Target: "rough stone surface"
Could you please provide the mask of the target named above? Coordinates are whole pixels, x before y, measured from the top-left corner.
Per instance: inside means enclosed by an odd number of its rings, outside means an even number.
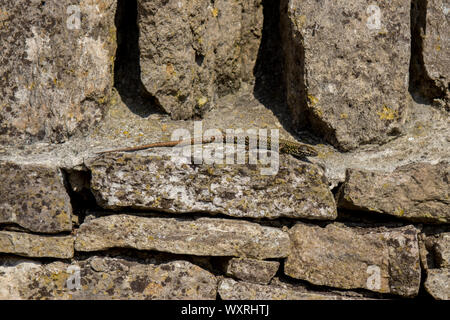
[[[45,257],[60,258],[64,259],[73,257],[74,251],[74,240],[72,236],[43,236],[16,232],[0,231],[0,253],[9,253],[22,256],[31,257]]]
[[[0,175],[2,182],[0,185],[0,223],[15,224],[34,232],[53,233],[64,231],[70,231],[72,227],[71,217],[72,211],[70,200],[65,188],[61,171],[55,167],[49,166],[18,164],[6,161],[0,161]]]
[[[392,2],[377,2],[378,9],[373,10],[373,1],[365,0],[349,1],[281,0],[283,47],[285,54],[285,73],[288,103],[296,123],[303,126],[307,125],[341,150],[351,150],[362,144],[386,142],[390,137],[401,132],[409,108],[408,87],[408,75],[410,56],[410,0],[396,0]],[[376,17],[380,13],[380,23],[376,23]]]
[[[294,278],[305,280],[317,285],[323,285],[345,289],[362,288],[377,292],[397,294],[404,296],[414,296],[418,293],[421,275],[417,231],[413,226],[393,229],[378,229],[352,228],[339,224],[330,224],[325,228],[299,223],[290,230],[291,244],[291,253],[285,262],[285,273]]]
[[[261,38],[263,18],[261,0],[242,1],[220,0],[212,2],[208,0],[171,0],[167,1],[139,0],[140,58],[142,73],[142,81],[148,92],[156,98],[160,106],[175,119],[186,119],[196,115],[202,115],[205,110],[212,106],[217,95],[222,95],[236,91],[241,86],[241,82],[254,83],[253,71]]]
[[[115,36],[114,17],[116,5],[116,0],[103,0],[81,1],[77,6],[69,7],[74,4],[72,0],[54,1],[22,0],[4,0],[0,6],[0,90],[0,142],[16,144],[20,141],[48,140],[54,142],[61,142],[77,132],[85,132],[102,118],[106,104],[112,88],[112,70],[115,47]],[[81,22],[78,29],[77,19],[77,12],[80,12]]]
[[[344,300],[363,299],[360,297],[347,296],[343,294],[323,293],[320,292],[308,291],[303,288],[291,286],[273,285],[264,285],[241,281],[236,281],[232,279],[225,278],[219,282],[218,291],[222,300]]]
[[[289,238],[287,234],[279,229],[270,227],[263,227],[258,224],[236,220],[203,218],[191,220],[139,217],[127,215],[112,215],[91,220],[83,223],[78,231],[74,247],[78,251],[96,251],[118,247],[134,248],[141,250],[153,250],[172,253],[205,256],[224,256],[249,257],[261,259],[286,257],[289,252]]]
[[[429,78],[433,80],[436,86],[449,96],[450,68],[450,36],[450,5],[448,0],[428,0],[426,10],[426,24],[424,29],[423,42],[423,57],[425,69]]]
[[[450,169],[449,162],[444,161],[434,165],[427,163],[417,163],[399,167],[391,173],[375,172],[360,170],[348,170],[346,180],[341,188],[338,202],[340,207],[389,214],[404,219],[415,221],[439,223],[448,223],[450,219],[450,196],[449,177]]]
[[[175,261],[159,265],[145,264],[114,258],[93,257],[87,260],[79,261],[69,264],[59,262],[43,265],[30,261],[0,262],[0,299],[140,299],[151,299],[155,300],[168,299],[210,300],[216,298],[217,281],[215,277],[210,273],[197,266],[185,261]],[[77,290],[76,276],[80,277],[80,285]]]
[[[228,263],[226,270],[226,274],[241,280],[253,283],[268,284],[273,277],[274,277],[278,270],[280,263],[276,261],[265,261],[253,259],[246,259],[232,258]]]
[[[436,268],[450,268],[450,232],[444,232],[427,236],[423,233],[421,238],[423,243],[424,249],[424,255],[426,259],[426,267],[431,269]]]
[[[427,271],[427,278],[424,285],[427,292],[433,296],[433,298],[440,300],[450,300],[450,269],[446,268],[442,269],[431,269]]]
[[[334,198],[321,171],[317,166],[299,161],[290,156],[280,155],[279,169],[277,175],[261,175],[261,169],[269,166],[248,164],[240,165],[199,165],[191,164],[190,158],[170,156],[175,148],[165,148],[160,151],[151,150],[144,155],[134,154],[104,155],[91,160],[86,164],[92,172],[92,189],[98,203],[104,208],[111,209],[132,208],[170,212],[197,212],[220,213],[235,217],[270,218],[286,217],[325,220],[333,220],[337,215]]]

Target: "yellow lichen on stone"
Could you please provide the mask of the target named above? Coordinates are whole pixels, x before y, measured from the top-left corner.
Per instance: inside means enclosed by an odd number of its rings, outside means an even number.
[[[309,94],[307,95],[308,99],[313,107],[315,105],[319,102],[319,99],[313,95]]]
[[[209,100],[205,97],[203,96],[201,97],[197,100],[197,102],[198,106],[202,106],[205,105],[208,101]]]
[[[217,16],[218,18],[219,10],[218,8],[213,8],[212,10],[211,8],[212,16],[216,18]]]
[[[393,120],[398,118],[398,111],[391,108],[385,105],[383,105],[383,107],[382,111],[377,112],[381,120]]]
[[[400,217],[404,215],[405,213],[404,209],[403,209],[399,207],[399,209],[398,207],[394,213],[395,215],[400,216]]]
[[[175,70],[173,65],[170,63],[169,62],[166,66],[166,72],[169,76],[173,76],[175,74]]]

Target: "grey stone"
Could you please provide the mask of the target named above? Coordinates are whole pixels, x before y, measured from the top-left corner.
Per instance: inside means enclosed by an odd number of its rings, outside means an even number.
[[[306,289],[293,286],[269,285],[265,285],[242,281],[236,281],[232,279],[225,278],[219,282],[218,291],[222,300],[355,300],[364,299],[361,297],[341,294],[322,292],[307,291]]]
[[[28,257],[47,257],[67,259],[68,258],[72,258],[74,253],[74,240],[72,236],[43,236],[16,232],[0,231],[0,252],[13,254]]]
[[[77,133],[86,132],[102,118],[113,86],[112,68],[116,46],[114,19],[116,0],[103,0],[83,1],[75,6],[72,0],[55,1],[23,0],[4,0],[0,8],[0,82],[0,142],[16,144],[21,141],[27,142],[41,140],[60,142]],[[77,24],[77,12],[80,12],[80,24]]]
[[[442,232],[440,233],[436,233],[426,236],[426,234],[422,234],[422,241],[425,248],[425,255],[427,262],[427,269],[440,268],[450,268],[450,232]]]
[[[239,165],[216,164],[212,165],[204,164],[199,165],[191,164],[191,159],[172,155],[176,148],[152,149],[143,154],[106,154],[85,162],[92,173],[92,189],[98,203],[105,209],[133,208],[180,213],[203,212],[224,214],[235,217],[270,218],[286,217],[325,220],[334,220],[337,215],[334,198],[321,171],[317,166],[299,161],[290,156],[280,155],[279,168],[277,175],[262,175],[260,171],[268,166],[247,164]]]
[[[247,282],[263,284],[268,284],[277,272],[280,264],[278,261],[266,261],[254,259],[238,258],[233,258],[227,263],[226,274],[228,275]]]
[[[184,300],[211,300],[216,298],[217,282],[215,277],[210,273],[197,266],[185,261],[175,261],[159,265],[145,264],[114,258],[93,257],[87,260],[77,261],[70,264],[59,262],[47,264],[41,264],[31,261],[20,261],[4,263],[0,263],[0,299],[62,299],[66,300],[123,299]],[[79,283],[76,282],[79,276]]]
[[[0,177],[2,181],[0,185],[0,223],[15,224],[34,232],[53,233],[72,230],[72,209],[69,196],[66,191],[61,171],[54,167],[45,165],[25,164],[21,164],[5,161],[0,161]]]
[[[449,175],[450,169],[449,162],[443,161],[435,165],[427,163],[417,163],[399,167],[391,173],[360,170],[347,170],[345,182],[339,192],[338,206],[342,208],[362,210],[393,215],[400,218],[415,221],[438,223],[446,223],[450,221]]]
[[[358,228],[352,228],[337,224],[330,224],[325,228],[299,223],[290,230],[291,244],[291,252],[285,263],[285,273],[291,277],[308,281],[316,285],[324,285],[344,289],[351,289],[362,288],[377,292],[397,294],[403,296],[416,296],[419,290],[421,273],[419,258],[418,237],[417,230],[412,226],[392,229]]]
[[[449,97],[450,67],[450,36],[450,6],[448,1],[444,0],[428,0],[426,3],[426,22],[422,37],[423,41],[423,59],[425,69],[427,75],[441,91]]]
[[[259,224],[236,220],[202,218],[195,220],[189,220],[139,217],[127,215],[114,215],[97,218],[83,223],[77,233],[75,247],[76,251],[96,251],[119,247],[132,248],[140,250],[153,250],[172,253],[205,256],[222,256],[251,257],[261,259],[286,257],[289,252],[289,237],[286,233],[276,228],[259,226]]]
[[[256,61],[262,30],[262,9],[261,0],[254,0],[242,2],[227,0],[220,0],[212,2],[208,0],[171,0],[167,1],[139,0],[138,7],[140,38],[139,42],[141,58],[142,81],[147,91],[157,99],[159,105],[175,119],[185,119],[201,115],[214,104],[216,96],[234,92],[240,88],[242,81],[251,84],[255,81],[252,72]]]
[[[450,300],[450,269],[446,268],[441,269],[431,269],[427,271],[427,278],[424,284],[426,291],[434,298],[440,300]]]
[[[401,132],[408,113],[410,101],[408,93],[408,76],[410,56],[410,0],[397,0],[393,3],[377,2],[375,8],[373,2],[368,0],[344,1],[322,0],[281,0],[281,28],[285,61],[285,75],[287,90],[287,98],[295,123],[301,126],[307,126],[321,135],[329,142],[340,149],[346,151],[368,143],[383,143]],[[378,13],[380,14],[380,24],[375,20]]]

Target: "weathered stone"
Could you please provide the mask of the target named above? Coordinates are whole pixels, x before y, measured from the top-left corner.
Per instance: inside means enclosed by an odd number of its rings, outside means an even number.
[[[434,165],[427,163],[417,163],[399,167],[391,173],[376,172],[361,170],[347,170],[346,179],[339,193],[338,207],[382,213],[413,221],[440,223],[448,223],[450,219],[449,175],[450,167],[448,162],[444,161]]]
[[[344,300],[363,299],[360,297],[355,297],[330,293],[324,293],[311,291],[298,287],[274,285],[264,285],[241,281],[234,281],[236,280],[226,278],[220,281],[218,288],[219,296],[224,300]]]
[[[112,69],[116,44],[114,20],[116,0],[102,0],[82,1],[75,6],[72,0],[54,1],[22,0],[4,0],[0,5],[0,92],[0,143],[17,143],[21,140],[26,142],[40,140],[49,140],[53,142],[61,142],[77,132],[85,132],[101,119],[112,88]]]
[[[94,257],[84,261],[79,261],[69,264],[59,262],[43,265],[29,261],[17,261],[13,263],[3,263],[0,267],[0,299],[138,299],[170,299],[211,300],[216,298],[217,281],[213,275],[197,266],[185,261],[176,261],[158,265],[138,263],[121,259]],[[78,276],[80,282],[76,283]]]
[[[41,165],[16,164],[12,162],[0,161],[0,177],[2,181],[0,185],[0,223],[15,224],[34,232],[56,233],[63,231],[70,231],[72,227],[72,210],[70,200],[65,188],[61,171],[53,167]]]
[[[442,269],[431,269],[427,271],[427,278],[424,285],[427,292],[431,294],[435,299],[444,300],[450,300],[450,269],[446,268]]]
[[[10,253],[22,256],[31,257],[42,257],[65,258],[72,258],[74,253],[74,240],[72,236],[43,236],[16,232],[0,231],[0,253]]]
[[[439,233],[432,235],[427,236],[423,235],[422,237],[426,252],[427,260],[427,265],[430,269],[437,268],[450,268],[450,233],[446,232],[442,233]]]
[[[427,0],[425,12],[421,14],[426,14],[426,22],[422,37],[423,45],[423,62],[427,75],[441,91],[449,93],[450,71],[450,36],[450,7],[448,1],[442,0]]]
[[[289,252],[289,237],[286,233],[276,228],[259,226],[259,224],[236,220],[202,218],[195,220],[188,220],[138,217],[127,215],[112,215],[91,220],[83,223],[77,233],[75,247],[76,251],[95,251],[118,247],[134,248],[140,250],[153,250],[172,253],[205,256],[222,256],[251,257],[261,259],[286,257]]]
[[[179,213],[201,212],[218,213],[236,217],[267,218],[287,217],[326,220],[334,220],[337,215],[334,199],[322,172],[317,166],[299,161],[290,156],[280,155],[279,169],[277,175],[261,175],[261,169],[268,167],[261,165],[223,165],[191,164],[190,159],[171,155],[175,151],[170,148],[163,149],[149,151],[144,156],[136,154],[130,155],[104,155],[87,161],[87,165],[92,172],[92,189],[99,205],[107,209],[134,208]]]
[[[281,0],[281,28],[285,58],[285,75],[288,101],[295,123],[310,128],[324,136],[326,140],[342,150],[350,150],[367,143],[382,143],[401,132],[409,105],[408,90],[408,75],[410,56],[410,1],[378,2],[374,6],[373,1],[365,0],[347,1]]]
[[[253,283],[268,284],[275,275],[278,270],[280,263],[276,261],[265,261],[253,259],[248,259],[232,258],[228,263],[226,270],[226,274],[241,280]]]
[[[291,277],[306,280],[317,285],[323,285],[345,289],[364,288],[376,292],[397,294],[404,296],[416,296],[419,290],[421,273],[419,259],[418,237],[416,228],[410,226],[392,229],[363,229],[346,227],[340,224],[330,224],[325,228],[299,223],[290,230],[291,244],[291,253],[285,262],[285,273]]]
[[[226,0],[219,0],[212,3],[208,0],[172,0],[166,1],[138,0],[138,8],[140,35],[139,43],[141,57],[142,81],[147,91],[155,97],[161,107],[175,119],[185,119],[201,114],[214,104],[216,95],[223,95],[238,90],[242,81],[252,83],[254,79],[252,72],[256,61],[262,30],[262,9],[261,0],[254,0],[242,2]]]

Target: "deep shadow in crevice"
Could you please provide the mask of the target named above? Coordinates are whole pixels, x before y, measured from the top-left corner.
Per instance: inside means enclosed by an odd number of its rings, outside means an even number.
[[[445,92],[438,88],[434,82],[429,76],[425,68],[425,65],[423,53],[424,46],[423,39],[426,33],[426,26],[427,8],[428,0],[411,0],[411,7],[410,19],[411,29],[411,53],[409,75],[409,87],[408,89],[412,97],[417,103],[426,104],[432,104],[434,99],[445,98]]]
[[[115,22],[117,33],[117,47],[114,71],[114,85],[120,95],[122,100],[132,112],[141,117],[148,117],[150,114],[163,112],[156,98],[149,93],[144,86],[141,79],[139,40],[138,13],[138,9],[137,0],[118,0]]]
[[[88,211],[93,210],[99,210],[100,208],[97,204],[94,196],[92,192],[91,183],[92,175],[90,170],[86,170],[61,169],[63,175],[65,188],[69,196],[72,208],[73,214],[78,217],[77,225],[81,225],[83,223]]]
[[[258,54],[254,70],[255,84],[253,93],[256,99],[267,108],[271,110],[278,119],[285,130],[298,140],[313,144],[324,141],[311,131],[310,116],[306,107],[306,91],[303,71],[296,75],[297,79],[290,79],[298,88],[302,101],[299,101],[299,109],[295,112],[289,108],[287,97],[287,85],[285,77],[285,53],[283,49],[283,32],[282,28],[287,28],[287,25],[283,26],[282,21],[282,11],[287,10],[287,2],[281,6],[281,0],[262,0],[264,20],[261,43]],[[304,71],[304,49],[300,46],[295,48],[296,59],[299,64],[298,69]]]
[[[287,130],[291,128],[291,123],[287,106],[285,82],[283,76],[283,54],[280,27],[280,0],[262,0],[264,20],[261,43],[259,49],[257,58],[253,73],[255,77],[254,95],[256,99],[265,106],[274,112],[275,115],[279,118],[281,123]]]

